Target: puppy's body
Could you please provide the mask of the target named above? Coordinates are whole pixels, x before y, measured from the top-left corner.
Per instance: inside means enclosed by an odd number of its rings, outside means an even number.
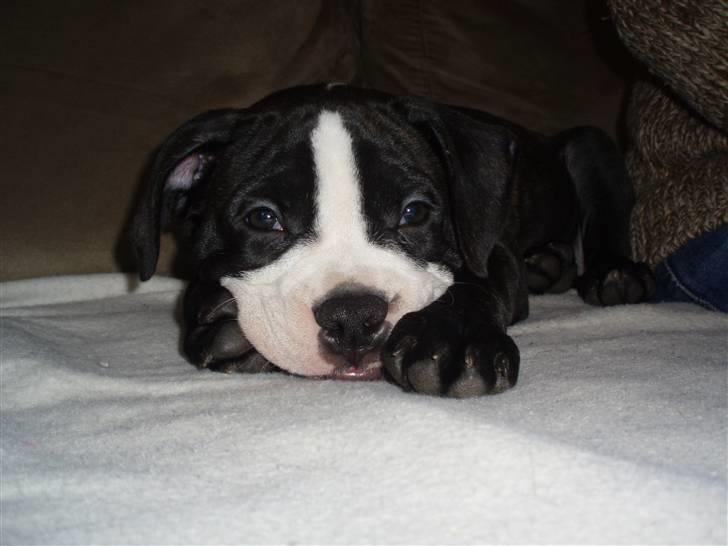
[[[608,138],[595,129],[577,129],[550,140],[484,113],[342,86],[311,86],[279,92],[248,109],[210,112],[189,122],[172,134],[159,151],[148,190],[135,219],[134,233],[142,278],[152,276],[157,258],[161,224],[176,224],[181,246],[197,274],[188,292],[186,349],[193,360],[209,367],[255,371],[274,365],[299,375],[376,378],[383,366],[402,387],[432,394],[467,396],[502,390],[516,383],[519,361],[518,350],[506,333],[506,326],[528,315],[527,292],[566,291],[578,278],[573,245],[583,248],[583,273],[577,283],[589,303],[610,304],[643,300],[651,290],[649,272],[629,261],[626,232],[632,193],[619,156]]]

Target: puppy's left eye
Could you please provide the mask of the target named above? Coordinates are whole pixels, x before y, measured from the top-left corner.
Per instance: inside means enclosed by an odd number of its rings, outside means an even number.
[[[258,207],[249,212],[245,217],[245,222],[254,229],[261,231],[283,231],[283,227],[276,214],[273,210],[267,207]]]
[[[430,205],[422,201],[412,201],[404,207],[399,223],[399,226],[414,226],[422,224],[429,218],[430,212]]]

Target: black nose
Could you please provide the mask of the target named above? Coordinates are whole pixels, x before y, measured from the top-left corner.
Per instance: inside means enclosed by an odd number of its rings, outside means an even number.
[[[314,315],[317,322],[321,327],[321,341],[333,352],[344,355],[352,364],[357,364],[362,356],[376,347],[381,338],[381,327],[388,312],[388,304],[382,297],[371,294],[341,294],[325,300],[314,309]]]

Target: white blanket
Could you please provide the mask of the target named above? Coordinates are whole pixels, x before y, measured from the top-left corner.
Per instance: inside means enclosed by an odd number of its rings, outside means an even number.
[[[362,543],[726,543],[726,385],[728,322],[725,316],[685,304],[645,305],[603,309],[586,306],[574,295],[533,298],[531,318],[510,330],[523,355],[518,387],[502,395],[465,400],[451,400],[404,393],[386,382],[350,383],[293,378],[281,374],[227,375],[197,370],[180,357],[174,311],[182,285],[171,279],[154,280],[132,294],[122,275],[96,275],[3,283],[2,310],[0,544]]]

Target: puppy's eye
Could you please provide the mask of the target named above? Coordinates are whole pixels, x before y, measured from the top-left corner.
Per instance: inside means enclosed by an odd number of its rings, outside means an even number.
[[[282,225],[274,211],[266,207],[258,207],[249,212],[245,217],[245,221],[251,228],[262,231],[283,231]]]
[[[399,223],[399,226],[414,226],[422,224],[429,218],[430,212],[430,205],[422,201],[412,201],[405,206],[402,213]]]

